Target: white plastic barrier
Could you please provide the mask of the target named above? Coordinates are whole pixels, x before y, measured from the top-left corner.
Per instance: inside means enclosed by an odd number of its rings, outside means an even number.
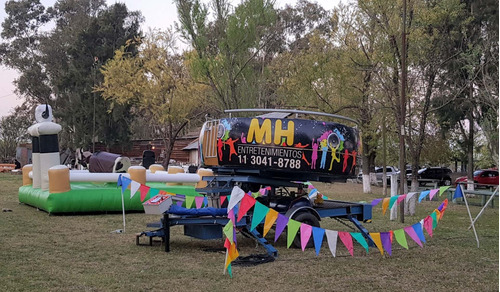
[[[167,182],[190,183],[196,183],[200,181],[200,176],[197,174],[180,173],[176,174],[169,174],[165,171],[158,171],[154,173],[146,173],[146,181],[151,182]],[[120,173],[102,173],[78,172],[70,171],[70,182],[117,182]],[[121,174],[125,177],[130,178],[130,174],[126,173]]]

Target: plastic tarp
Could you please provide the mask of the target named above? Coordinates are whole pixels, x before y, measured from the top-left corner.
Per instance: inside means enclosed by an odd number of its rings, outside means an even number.
[[[227,208],[215,208],[211,207],[196,209],[190,209],[179,206],[174,204],[175,205],[172,205],[168,211],[169,214],[182,215],[206,216],[226,216],[227,214]]]

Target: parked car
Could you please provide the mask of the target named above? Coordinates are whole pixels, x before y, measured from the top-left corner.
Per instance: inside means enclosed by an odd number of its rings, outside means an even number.
[[[427,167],[429,168],[424,168],[419,170],[417,175],[417,179],[420,180],[438,180],[438,185],[443,185],[447,186],[451,185],[451,175],[452,171],[448,168],[444,167]],[[420,185],[423,185],[427,182],[423,181],[419,181]],[[408,176],[408,180],[411,180],[411,172]]]
[[[392,166],[386,166],[387,185],[388,184],[390,184],[391,178],[390,176],[393,175],[399,174],[399,170],[396,167]],[[375,168],[376,180],[378,181],[382,181],[384,168],[382,167],[377,167]]]
[[[475,184],[484,185],[498,185],[499,183],[499,171],[497,170],[491,170],[485,169],[487,170],[478,170],[474,171],[473,176],[473,180]],[[467,181],[467,176],[463,176],[456,179],[455,184],[456,185],[459,183],[466,183]]]

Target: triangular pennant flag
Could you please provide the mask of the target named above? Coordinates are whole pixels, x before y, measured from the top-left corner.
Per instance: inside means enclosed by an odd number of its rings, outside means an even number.
[[[276,222],[275,238],[274,241],[276,242],[279,237],[288,223],[288,217],[278,213],[278,216]]]
[[[417,192],[411,192],[407,194],[407,200],[409,201],[411,199],[413,199],[411,198],[417,194]]]
[[[403,247],[407,249],[408,249],[408,247],[404,231],[403,229],[398,229],[393,231],[394,233],[394,237],[395,237],[397,242]]]
[[[455,192],[453,198],[453,199],[462,198],[463,196],[463,194],[462,189],[460,185],[457,185],[456,190],[455,188]]]
[[[291,219],[290,218],[288,222],[287,237],[287,247],[288,249],[291,245],[301,225],[301,222]]]
[[[263,236],[265,237],[271,228],[278,217],[278,212],[270,208],[266,216],[264,225]]]
[[[231,245],[229,252],[230,257],[232,261],[233,261],[238,258],[239,254],[239,253],[236,247],[236,243],[234,241]]]
[[[382,209],[384,216],[388,208],[390,202],[390,198],[384,198],[382,204]]]
[[[141,202],[144,201],[150,189],[151,188],[145,185],[141,185],[139,189],[140,194],[140,198]]]
[[[230,277],[230,278],[234,277],[232,275],[232,268],[230,263],[227,267],[227,270]]]
[[[431,212],[431,216],[433,220],[433,224],[432,226],[434,230],[437,226],[438,220],[438,216],[439,218],[440,214],[439,210],[436,209],[432,214]]]
[[[228,217],[233,224],[233,225],[237,223],[236,222],[234,211],[236,210],[232,209],[228,212]]]
[[[117,186],[122,186],[122,174],[119,174],[119,176],[117,182]]]
[[[185,203],[186,203],[185,207],[189,209],[190,208],[191,208],[195,200],[195,197],[190,195],[186,195],[185,198]]]
[[[246,194],[242,199],[241,201],[239,210],[237,214],[237,222],[238,222],[245,216],[248,211],[251,208],[255,205],[256,201],[251,195]]]
[[[223,232],[226,236],[227,239],[232,243],[233,243],[233,230],[234,226],[230,219],[227,224],[223,227]]]
[[[204,207],[208,207],[208,199],[205,195],[204,197],[203,204]]]
[[[382,255],[384,254],[384,250],[382,244],[380,233],[369,233],[370,236]]]
[[[443,186],[439,188],[439,196],[440,196],[452,186]]]
[[[429,195],[430,191],[426,190],[427,191],[422,191],[418,199],[419,204],[422,200],[423,199],[428,195]]]
[[[131,181],[129,178],[122,176],[121,179],[121,187],[122,193],[126,190],[129,185],[130,185]]]
[[[139,189],[141,185],[140,183],[135,181],[131,181],[131,187],[130,198],[132,198],[136,193]]]
[[[194,197],[195,201],[196,209],[200,209],[202,207],[204,199],[205,198],[200,196],[196,196]]]
[[[434,189],[430,190],[429,196],[429,200],[432,201],[433,197],[438,193],[439,189]]]
[[[300,225],[301,246],[303,252],[307,246],[307,242],[308,243],[312,233],[312,226],[303,223],[303,224]]]
[[[399,197],[400,196],[391,196],[390,199],[389,203],[389,207],[387,208],[392,209],[393,205],[395,204]]]
[[[318,227],[313,226],[312,229],[314,244],[317,257],[319,254],[325,232],[325,229]]]
[[[338,236],[347,249],[351,255],[352,257],[353,255],[353,245],[352,238],[349,232],[346,232],[338,231]]]
[[[361,233],[352,232],[350,233],[353,238],[364,247],[367,253],[369,252],[369,248],[368,243],[367,243],[365,238],[364,237]]]
[[[430,237],[434,236],[433,235],[432,231],[433,229],[433,220],[431,216],[427,216],[424,220],[424,229],[426,230]]]
[[[386,252],[390,255],[392,255],[392,247],[391,236],[391,232],[383,232],[381,233],[380,233],[382,244]]]
[[[240,188],[238,186],[234,186],[232,190],[227,208],[228,211],[235,207],[243,198],[245,196],[245,192]]]
[[[418,235],[415,232],[414,228],[411,226],[407,226],[409,227],[405,227],[404,230],[410,237],[411,238],[421,247],[423,247],[423,246],[420,240]]]
[[[423,227],[422,229],[423,222],[419,222],[412,225],[412,226],[415,231],[415,232],[421,241],[421,242],[426,243],[426,240],[423,231]]]
[[[398,198],[396,204],[397,204],[399,205],[401,201],[402,201],[408,196],[405,194],[403,195],[398,196]]]
[[[254,230],[259,224],[263,221],[270,209],[266,206],[257,201],[255,204],[254,210],[251,223],[251,227],[250,231]]]
[[[325,235],[326,235],[329,248],[334,258],[335,256],[336,258],[336,248],[337,244],[338,232],[336,231],[329,230],[325,230]]]
[[[159,194],[159,189],[151,188],[150,187],[149,194],[149,198],[151,198]]]
[[[382,198],[377,198],[379,199],[374,199],[371,203],[372,207],[376,206],[381,200],[382,202]]]
[[[220,206],[222,206],[222,205],[226,199],[226,196],[222,196],[221,194],[220,199]]]

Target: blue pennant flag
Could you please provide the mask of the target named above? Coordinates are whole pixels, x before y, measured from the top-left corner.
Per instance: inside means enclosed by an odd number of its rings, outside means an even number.
[[[458,198],[462,198],[463,197],[463,193],[460,185],[457,185],[453,198],[454,199]]]
[[[130,184],[131,183],[131,179],[122,176],[121,181],[122,193],[125,192],[125,191]]]
[[[117,186],[122,186],[122,179],[121,181],[122,177],[122,174],[120,174],[117,181]]]
[[[430,191],[428,190],[426,191],[422,191],[419,197],[418,202],[420,203],[428,194],[429,196]]]
[[[421,242],[426,243],[425,237],[423,231],[422,226],[420,222],[413,224],[412,226],[415,232],[421,241]]]
[[[314,243],[316,252],[316,255],[319,255],[319,253],[322,243],[325,232],[325,229],[313,226],[312,228],[313,234]]]

